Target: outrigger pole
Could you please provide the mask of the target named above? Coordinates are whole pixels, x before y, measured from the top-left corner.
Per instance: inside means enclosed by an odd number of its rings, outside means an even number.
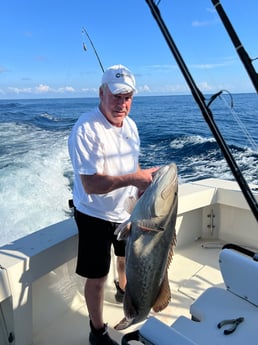
[[[257,93],[258,93],[258,75],[255,70],[252,64],[252,60],[247,53],[239,39],[230,21],[221,4],[219,0],[211,0],[226,29],[237,52],[248,74],[255,88]]]
[[[146,0],[147,3],[173,55],[191,91],[194,98],[200,109],[205,120],[208,124],[216,140],[219,145],[224,156],[233,174],[241,189],[243,194],[253,213],[258,222],[258,204],[251,191],[232,155],[230,151],[214,121],[212,112],[206,104],[205,99],[203,95],[196,85],[191,75],[172,38],[160,14],[160,12],[157,6],[153,0]]]

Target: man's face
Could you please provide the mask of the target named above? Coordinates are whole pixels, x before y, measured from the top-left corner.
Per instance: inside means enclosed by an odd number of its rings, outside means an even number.
[[[100,109],[109,122],[114,126],[121,127],[124,119],[129,113],[131,108],[133,96],[133,92],[128,93],[124,94],[115,94],[115,95],[111,93],[108,87],[103,87],[105,88],[100,88],[99,94],[100,98]]]

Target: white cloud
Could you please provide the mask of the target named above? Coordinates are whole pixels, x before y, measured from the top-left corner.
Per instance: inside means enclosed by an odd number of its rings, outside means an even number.
[[[213,25],[217,23],[218,21],[218,19],[215,13],[217,11],[213,8],[207,8],[206,11],[214,17],[208,20],[195,20],[192,22],[192,26],[195,27],[200,27]]]
[[[56,89],[58,90],[53,90],[53,91],[58,93],[71,92],[71,93],[75,92],[75,89],[74,88],[70,86],[65,86],[67,87],[63,87]]]
[[[81,90],[85,92],[92,91],[98,91],[98,89],[94,88],[82,88]]]
[[[49,86],[50,85],[43,84],[39,84],[39,85],[33,88],[32,87],[24,88],[13,87],[9,86],[7,89],[8,91],[9,92],[17,94],[35,94],[60,93],[72,93],[76,91],[72,86],[68,86],[62,87],[56,89]],[[3,92],[0,92],[4,94],[4,90],[0,90]]]
[[[35,91],[41,93],[45,93],[50,91],[52,89],[47,85],[41,84],[35,88]]]
[[[214,7],[210,8],[212,7],[210,7],[206,9],[207,11],[208,12],[213,14],[217,12],[216,11]]]
[[[24,93],[32,93],[32,88],[22,88],[12,87],[8,87],[8,90],[12,92],[17,94]]]
[[[144,86],[139,86],[138,89],[139,92],[150,92],[151,90],[149,86],[147,85],[142,85]]]
[[[222,67],[226,65],[227,64],[220,63],[222,64],[217,64],[207,63],[205,64],[197,64],[191,65],[192,68],[203,69],[211,69],[219,67]]]
[[[214,89],[211,85],[207,84],[209,83],[205,81],[203,82],[198,83],[199,90],[200,89],[203,91],[212,91]]]
[[[139,86],[137,87],[138,93],[138,94],[142,95],[146,94],[151,95],[162,95],[174,93],[189,93],[189,89],[188,89],[186,84],[166,84],[158,85],[156,84],[151,87],[147,85]]]
[[[192,22],[192,26],[195,27],[200,27],[212,25],[214,22],[215,21],[202,21],[196,20]]]
[[[220,63],[214,63],[196,64],[192,64],[191,66],[192,68],[201,69],[210,69],[223,67],[227,67],[235,62],[233,57],[232,59],[231,57],[229,58],[224,58],[224,60]]]

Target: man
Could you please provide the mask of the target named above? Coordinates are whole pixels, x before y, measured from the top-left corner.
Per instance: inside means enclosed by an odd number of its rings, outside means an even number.
[[[99,90],[99,106],[79,118],[73,128],[68,141],[69,152],[74,170],[74,179],[73,199],[75,210],[75,219],[77,224],[79,236],[78,255],[76,273],[86,278],[85,287],[85,298],[90,320],[90,333],[89,340],[92,345],[119,345],[111,339],[107,331],[107,326],[103,320],[104,285],[110,268],[111,253],[111,245],[113,244],[115,254],[118,258],[117,264],[118,272],[117,293],[124,291],[126,282],[125,269],[125,244],[117,240],[114,234],[117,224],[121,223],[128,219],[129,215],[125,209],[126,200],[137,193],[145,190],[152,180],[152,174],[157,168],[141,170],[138,164],[140,142],[136,125],[132,119],[128,117],[131,107],[134,93],[136,89],[134,76],[125,66],[116,65],[109,68],[104,72]]]

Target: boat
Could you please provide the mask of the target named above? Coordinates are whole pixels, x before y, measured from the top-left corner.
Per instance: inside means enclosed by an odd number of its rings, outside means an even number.
[[[258,199],[258,185],[246,185],[242,181],[231,181],[211,178],[179,184],[176,229],[177,242],[172,262],[169,268],[169,281],[172,293],[171,303],[160,313],[151,312],[148,319],[119,332],[113,328],[123,317],[123,305],[115,302],[115,263],[113,259],[105,290],[104,317],[108,323],[110,335],[119,343],[125,345],[132,341],[146,344],[161,345],[175,344],[179,345],[234,344],[255,344],[258,337],[258,329],[256,323],[258,319],[258,251],[257,220],[255,210]],[[75,345],[88,344],[89,322],[84,299],[83,286],[83,279],[75,274],[75,269],[77,250],[77,229],[73,216],[71,218],[47,227],[0,247],[0,345],[33,345]]]
[[[88,317],[83,295],[83,281],[74,273],[77,250],[77,229],[73,217],[43,229],[5,245],[0,248],[0,345],[50,345],[87,344],[88,334]],[[148,321],[136,324],[122,331],[117,331],[112,327],[123,318],[123,306],[114,302],[115,287],[113,281],[115,274],[115,264],[113,261],[106,287],[104,313],[112,336],[120,343],[125,335],[143,327],[153,317],[164,326],[169,328],[174,323],[178,326],[177,319],[191,322],[191,305],[211,288],[227,292],[219,262],[223,246],[228,243],[234,243],[258,254],[257,222],[236,182],[217,179],[205,179],[193,182],[179,184],[179,201],[176,227],[177,239],[174,256],[169,269],[169,280],[172,293],[172,298],[168,307],[158,314],[151,312]],[[258,262],[250,258],[250,263],[255,263],[255,275],[247,279],[237,261],[232,268],[233,275],[246,284],[257,294]],[[248,324],[248,318],[245,314],[246,319],[234,334],[240,336],[242,332],[249,344],[254,344],[256,340],[244,332]],[[224,301],[210,299],[212,314],[214,308],[223,307]],[[227,307],[218,320],[214,319],[215,323],[227,318],[228,312]],[[258,185],[250,185],[251,189],[258,201]],[[255,311],[255,316],[258,317],[258,307],[245,299],[246,306],[250,304]],[[242,317],[244,310],[235,311],[234,317]],[[209,339],[210,344],[224,344],[215,340]],[[220,340],[224,333],[216,329]],[[228,336],[225,343],[230,344],[230,336]],[[255,325],[254,333],[258,336],[258,330]],[[234,344],[241,344],[234,337]],[[185,337],[185,333],[180,327],[180,331]],[[244,298],[237,297],[241,302]],[[159,335],[160,328],[156,327]],[[211,333],[207,330],[207,337]]]

